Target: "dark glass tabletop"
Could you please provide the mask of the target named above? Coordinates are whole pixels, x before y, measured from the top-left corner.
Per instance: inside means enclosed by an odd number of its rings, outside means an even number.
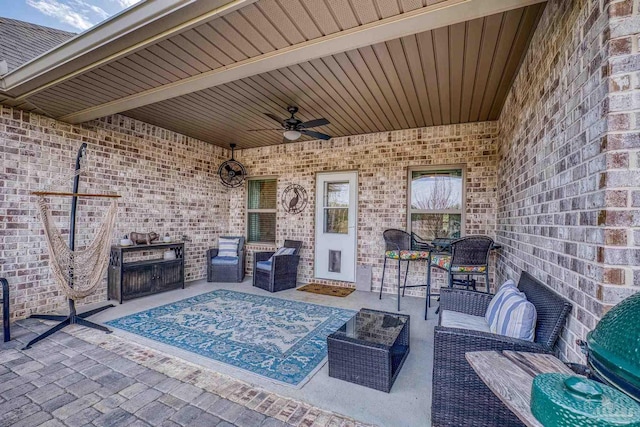
[[[333,334],[334,337],[346,337],[368,343],[392,347],[402,330],[404,325],[408,321],[408,317],[404,315],[396,315],[372,310],[362,309]]]

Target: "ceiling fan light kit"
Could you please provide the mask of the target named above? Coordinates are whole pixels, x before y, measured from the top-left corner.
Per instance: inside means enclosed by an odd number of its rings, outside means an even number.
[[[287,140],[293,141],[298,139],[302,136],[301,132],[294,130],[285,130],[283,134],[284,138],[289,139]]]
[[[323,118],[314,119],[306,122],[303,122],[294,116],[298,111],[298,107],[294,106],[290,106],[286,109],[291,115],[291,117],[287,119],[281,119],[273,114],[269,113],[265,113],[266,116],[276,121],[280,124],[281,128],[271,129],[252,129],[249,131],[279,131],[283,132],[284,142],[297,140],[302,136],[308,136],[315,139],[329,140],[331,136],[326,134],[307,129],[327,125],[330,123],[327,119]]]

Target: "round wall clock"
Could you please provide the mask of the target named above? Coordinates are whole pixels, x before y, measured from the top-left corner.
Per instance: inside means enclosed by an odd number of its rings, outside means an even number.
[[[308,202],[308,198],[306,190],[301,186],[297,184],[292,184],[287,186],[283,192],[281,200],[282,207],[284,208],[285,212],[293,214],[298,214],[304,210]]]

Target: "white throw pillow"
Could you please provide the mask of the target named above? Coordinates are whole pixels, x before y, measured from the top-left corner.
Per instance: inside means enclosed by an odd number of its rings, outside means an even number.
[[[221,237],[219,240],[219,245],[218,256],[223,257],[238,257],[238,252],[239,238],[225,238]]]
[[[513,280],[509,279],[501,286],[492,299],[489,304],[487,310],[485,314],[485,319],[490,326],[493,322],[494,323],[501,305],[504,300],[504,296],[510,291],[514,290],[518,292],[515,282]]]
[[[534,340],[537,317],[537,313],[534,305],[526,299],[525,295],[519,292],[517,293],[509,293],[506,297],[498,313],[497,320],[495,323],[495,327],[491,326],[491,332],[506,336],[533,342]]]

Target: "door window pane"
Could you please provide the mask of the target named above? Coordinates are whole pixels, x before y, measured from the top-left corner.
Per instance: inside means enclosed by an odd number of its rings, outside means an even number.
[[[326,182],[325,185],[325,194],[324,207],[349,207],[349,182]]]
[[[327,233],[348,234],[348,208],[324,208],[324,232]]]

